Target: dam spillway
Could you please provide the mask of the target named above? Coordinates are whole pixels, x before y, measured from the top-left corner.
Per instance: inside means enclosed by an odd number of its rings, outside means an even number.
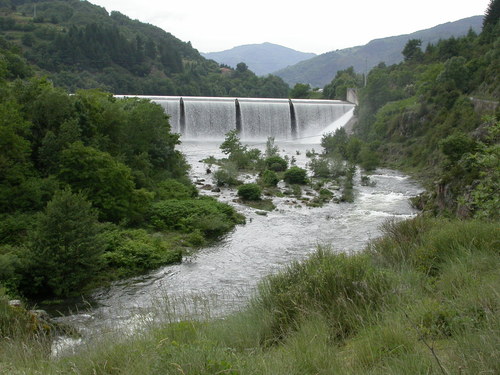
[[[173,132],[181,134],[184,139],[223,139],[226,133],[236,129],[242,139],[253,140],[265,139],[271,137],[281,140],[301,138],[320,134],[322,130],[326,128],[353,108],[354,104],[337,100],[283,99],[251,98],[199,97],[191,97],[159,96],[157,97],[144,97],[162,106],[170,118],[170,124]]]

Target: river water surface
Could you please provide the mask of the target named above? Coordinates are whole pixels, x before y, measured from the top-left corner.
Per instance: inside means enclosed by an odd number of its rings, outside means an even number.
[[[142,277],[127,280],[98,291],[94,295],[91,309],[57,318],[62,322],[72,325],[82,333],[83,340],[110,332],[129,331],[148,319],[159,319],[155,312],[168,310],[171,319],[181,319],[187,316],[198,317],[212,317],[224,315],[241,308],[248,300],[260,279],[296,260],[303,259],[320,245],[330,246],[334,251],[352,252],[362,249],[368,241],[380,235],[379,226],[389,218],[405,219],[415,215],[416,211],[409,205],[409,198],[421,192],[422,188],[408,177],[392,170],[378,170],[369,177],[377,184],[372,187],[359,185],[360,175],[355,178],[355,203],[329,203],[320,208],[309,208],[293,198],[274,198],[273,202],[278,208],[264,216],[257,214],[255,209],[233,202],[236,197],[234,190],[224,189],[217,194],[208,190],[201,190],[202,194],[212,195],[235,206],[238,211],[245,215],[247,223],[238,227],[215,245],[199,250],[195,255],[187,256],[181,264],[166,266]],[[195,142],[183,141],[181,148],[192,167],[191,178],[200,184],[212,184],[211,174],[206,174],[207,165],[199,161],[211,155],[220,157],[219,142]],[[279,143],[281,155],[295,156],[297,165],[304,167],[307,162],[306,150],[322,148],[317,144]],[[61,345],[65,347],[75,343],[68,339],[62,339],[57,343],[55,351]],[[264,150],[264,144],[254,145]],[[253,176],[246,176],[249,182]]]

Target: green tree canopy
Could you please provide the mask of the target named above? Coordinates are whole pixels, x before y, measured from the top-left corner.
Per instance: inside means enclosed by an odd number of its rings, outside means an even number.
[[[94,272],[99,266],[99,257],[103,250],[103,245],[98,236],[99,230],[97,218],[97,211],[93,209],[83,194],[74,194],[68,189],[56,193],[43,212],[39,215],[32,240],[32,246],[29,251],[31,265],[30,272],[32,279],[32,285],[25,286],[29,293],[39,295],[66,297],[72,295],[78,295],[81,289],[92,277]]]
[[[107,221],[118,222],[122,220],[137,220],[145,208],[145,204],[152,196],[136,189],[132,176],[132,172],[130,168],[115,159],[109,154],[98,150],[92,147],[84,146],[80,141],[71,145],[61,153],[60,168],[58,175],[61,181],[65,182],[76,191],[85,192],[95,207],[99,209],[100,219]]]
[[[295,85],[290,92],[290,98],[297,98],[295,99],[301,98],[306,99],[310,97],[310,92],[311,88],[309,84],[297,83]]]

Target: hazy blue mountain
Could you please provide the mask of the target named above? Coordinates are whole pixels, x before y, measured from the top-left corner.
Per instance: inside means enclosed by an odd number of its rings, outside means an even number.
[[[471,29],[478,33],[481,32],[483,16],[474,16],[453,22],[450,22],[409,34],[372,40],[366,45],[328,52],[280,70],[273,73],[292,86],[296,83],[307,83],[314,87],[322,87],[331,82],[337,71],[353,66],[356,71],[362,73],[369,70],[381,62],[384,62],[389,65],[401,62],[403,58],[401,52],[409,39],[421,39],[423,50],[430,43],[435,43],[441,39],[463,36]]]
[[[263,43],[261,44],[253,44],[238,46],[231,49],[219,52],[201,53],[205,58],[212,59],[219,63],[234,67],[241,62],[246,63],[250,70],[260,76],[268,74],[295,64],[301,61],[309,59],[317,54],[300,52],[286,47],[270,43]]]

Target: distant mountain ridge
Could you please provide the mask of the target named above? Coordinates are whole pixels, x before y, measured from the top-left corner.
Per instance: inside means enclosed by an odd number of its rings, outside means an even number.
[[[300,62],[317,56],[315,53],[306,53],[298,51],[279,45],[266,42],[267,43],[257,44],[241,45],[225,51],[206,53],[200,53],[206,58],[211,59],[219,63],[234,67],[239,63],[243,62],[256,74],[260,76],[266,75],[278,70],[282,69]]]
[[[413,39],[421,39],[423,50],[430,43],[434,44],[441,39],[463,36],[471,29],[478,34],[482,28],[483,16],[474,16],[453,22],[450,22],[409,34],[377,39],[371,41],[365,45],[329,52],[274,72],[278,76],[291,86],[297,83],[307,83],[314,87],[322,87],[331,82],[337,71],[353,66],[356,72],[364,73],[381,62],[385,62],[388,65],[399,63],[403,60],[402,51],[408,40]]]

